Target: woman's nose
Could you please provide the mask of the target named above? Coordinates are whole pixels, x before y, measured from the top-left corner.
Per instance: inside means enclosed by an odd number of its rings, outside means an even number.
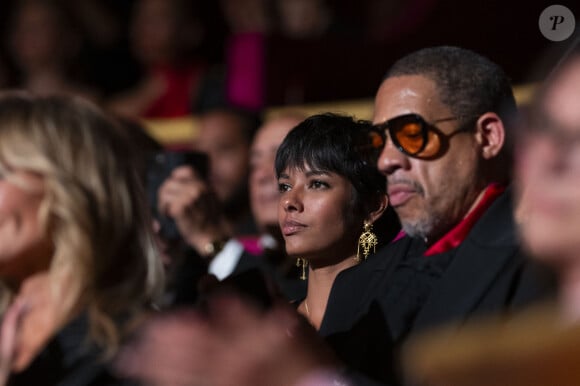
[[[283,207],[286,212],[299,211],[303,211],[303,204],[301,195],[298,190],[294,188],[283,195],[282,199],[282,203]]]

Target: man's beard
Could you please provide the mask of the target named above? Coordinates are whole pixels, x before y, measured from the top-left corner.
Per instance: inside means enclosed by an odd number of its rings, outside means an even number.
[[[431,245],[442,237],[452,229],[461,219],[461,217],[456,218],[456,216],[450,215],[450,210],[447,210],[430,206],[426,206],[422,212],[422,216],[411,221],[405,221],[401,218],[401,225],[406,234],[411,237],[420,239]]]
[[[403,230],[409,237],[416,238],[426,241],[433,239],[433,230],[437,228],[440,223],[437,218],[432,218],[440,216],[427,216],[424,218],[420,218],[411,222],[407,221],[401,221]]]

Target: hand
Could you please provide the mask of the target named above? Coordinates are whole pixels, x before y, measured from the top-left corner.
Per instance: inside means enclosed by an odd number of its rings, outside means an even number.
[[[209,317],[191,311],[162,316],[150,321],[135,344],[123,351],[117,366],[124,374],[153,385],[179,385],[248,386],[293,385],[307,373],[333,364],[333,357],[312,328],[287,304],[282,304],[265,313],[255,309],[238,298],[223,296],[210,302]]]
[[[169,178],[164,181],[158,191],[158,209],[161,214],[174,219],[181,235],[187,243],[203,255],[205,246],[212,241],[227,239],[229,235],[226,229],[220,202],[215,194],[190,166],[181,166],[174,169]]]
[[[18,333],[20,326],[20,321],[25,312],[25,307],[23,303],[19,301],[15,301],[7,310],[4,316],[0,330],[0,386],[6,385],[11,372],[16,353]]]

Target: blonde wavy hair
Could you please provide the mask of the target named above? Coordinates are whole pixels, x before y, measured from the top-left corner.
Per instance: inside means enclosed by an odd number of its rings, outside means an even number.
[[[135,169],[129,143],[121,128],[92,104],[79,98],[69,97],[36,97],[18,92],[0,93],[0,172],[9,177],[11,171],[22,170],[40,174],[44,179],[46,192],[39,211],[39,220],[53,242],[54,250],[50,268],[51,286],[61,305],[61,326],[82,311],[87,311],[89,323],[89,335],[106,348],[106,353],[113,353],[120,343],[121,333],[118,321],[127,319],[143,310],[162,289],[162,270],[151,231],[152,227],[145,201],[141,182]]]

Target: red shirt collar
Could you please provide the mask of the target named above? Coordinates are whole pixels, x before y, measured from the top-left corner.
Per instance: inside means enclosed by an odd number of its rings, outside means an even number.
[[[427,249],[423,256],[430,256],[436,254],[443,253],[457,247],[462,243],[473,226],[501,193],[503,193],[506,187],[497,183],[492,183],[486,187],[483,197],[474,209],[461,221],[446,234]]]

